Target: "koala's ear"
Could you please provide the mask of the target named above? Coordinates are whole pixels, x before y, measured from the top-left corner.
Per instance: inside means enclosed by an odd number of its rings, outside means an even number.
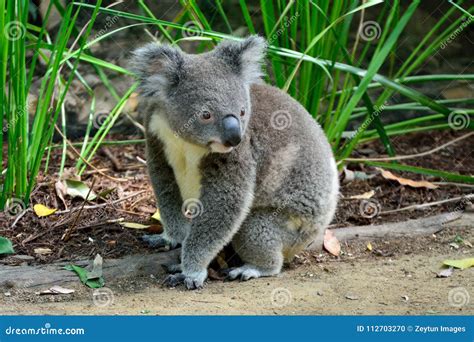
[[[184,63],[183,53],[179,49],[166,45],[158,45],[154,43],[150,43],[134,51],[130,63],[130,67],[140,81],[139,90],[143,96],[153,96],[162,94],[169,88],[178,84],[182,76],[182,67]]]
[[[225,61],[232,69],[232,70],[240,75],[249,83],[259,82],[264,73],[262,69],[262,65],[266,52],[267,44],[264,38],[256,35],[246,38],[244,41],[238,42],[226,40],[221,42],[215,49],[214,52],[215,56]]]

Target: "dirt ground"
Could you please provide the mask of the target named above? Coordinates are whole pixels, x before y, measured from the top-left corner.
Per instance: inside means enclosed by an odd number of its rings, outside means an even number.
[[[474,229],[456,226],[429,237],[371,241],[372,251],[367,251],[367,241],[357,241],[343,246],[343,253],[338,259],[327,254],[315,255],[303,254],[277,277],[257,279],[245,282],[208,281],[204,289],[196,291],[186,291],[181,287],[169,289],[159,284],[165,275],[157,266],[157,274],[146,278],[128,279],[108,284],[104,295],[94,297],[93,292],[78,283],[64,286],[76,290],[74,294],[37,296],[32,290],[11,289],[0,294],[0,315],[18,314],[87,315],[93,314],[124,315],[234,315],[238,314],[273,315],[372,315],[387,314],[404,315],[413,314],[428,315],[433,314],[474,315],[474,269],[456,270],[449,278],[436,278],[443,260],[473,257],[473,251],[468,242],[474,242]]]

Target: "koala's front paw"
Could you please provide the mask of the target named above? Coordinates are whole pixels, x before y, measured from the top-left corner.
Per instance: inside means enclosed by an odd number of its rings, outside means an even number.
[[[200,272],[195,272],[187,274],[181,273],[175,274],[171,274],[166,277],[163,283],[167,286],[171,287],[175,287],[180,284],[183,283],[188,290],[200,289],[203,287],[205,279],[207,278],[207,271],[202,271]]]

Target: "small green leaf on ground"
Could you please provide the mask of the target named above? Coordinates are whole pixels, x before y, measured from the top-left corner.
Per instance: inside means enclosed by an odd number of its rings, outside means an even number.
[[[88,279],[89,277],[89,272],[84,268],[74,265],[68,265],[64,267],[67,270],[75,272],[79,277],[81,282],[87,286],[91,288],[100,288],[104,286],[105,282],[103,278],[101,276],[100,278]]]
[[[83,182],[71,179],[66,179],[65,182],[66,187],[67,191],[67,194],[72,197],[79,197],[83,199],[86,199],[90,201],[96,199],[97,195]]]
[[[119,224],[124,227],[126,228],[135,229],[146,229],[150,227],[149,225],[144,225],[139,223],[131,222],[120,222]]]
[[[443,261],[443,264],[449,266],[463,270],[474,266],[474,258],[465,258],[467,259],[453,260],[447,260]]]
[[[456,235],[456,236],[453,241],[453,242],[458,244],[463,243],[464,239],[459,235]]]
[[[106,197],[110,194],[115,190],[116,190],[115,186],[114,188],[107,189],[103,191],[101,191],[98,195],[98,197],[105,199],[106,199]]]
[[[0,255],[5,254],[13,254],[14,252],[13,246],[11,241],[9,239],[0,236]]]

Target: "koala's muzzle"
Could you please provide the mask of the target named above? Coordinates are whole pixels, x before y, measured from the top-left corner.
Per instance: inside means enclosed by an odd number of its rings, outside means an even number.
[[[223,126],[223,137],[222,135],[223,144],[227,147],[234,147],[238,145],[241,141],[241,136],[240,121],[233,115],[228,115],[223,118],[222,124]]]

